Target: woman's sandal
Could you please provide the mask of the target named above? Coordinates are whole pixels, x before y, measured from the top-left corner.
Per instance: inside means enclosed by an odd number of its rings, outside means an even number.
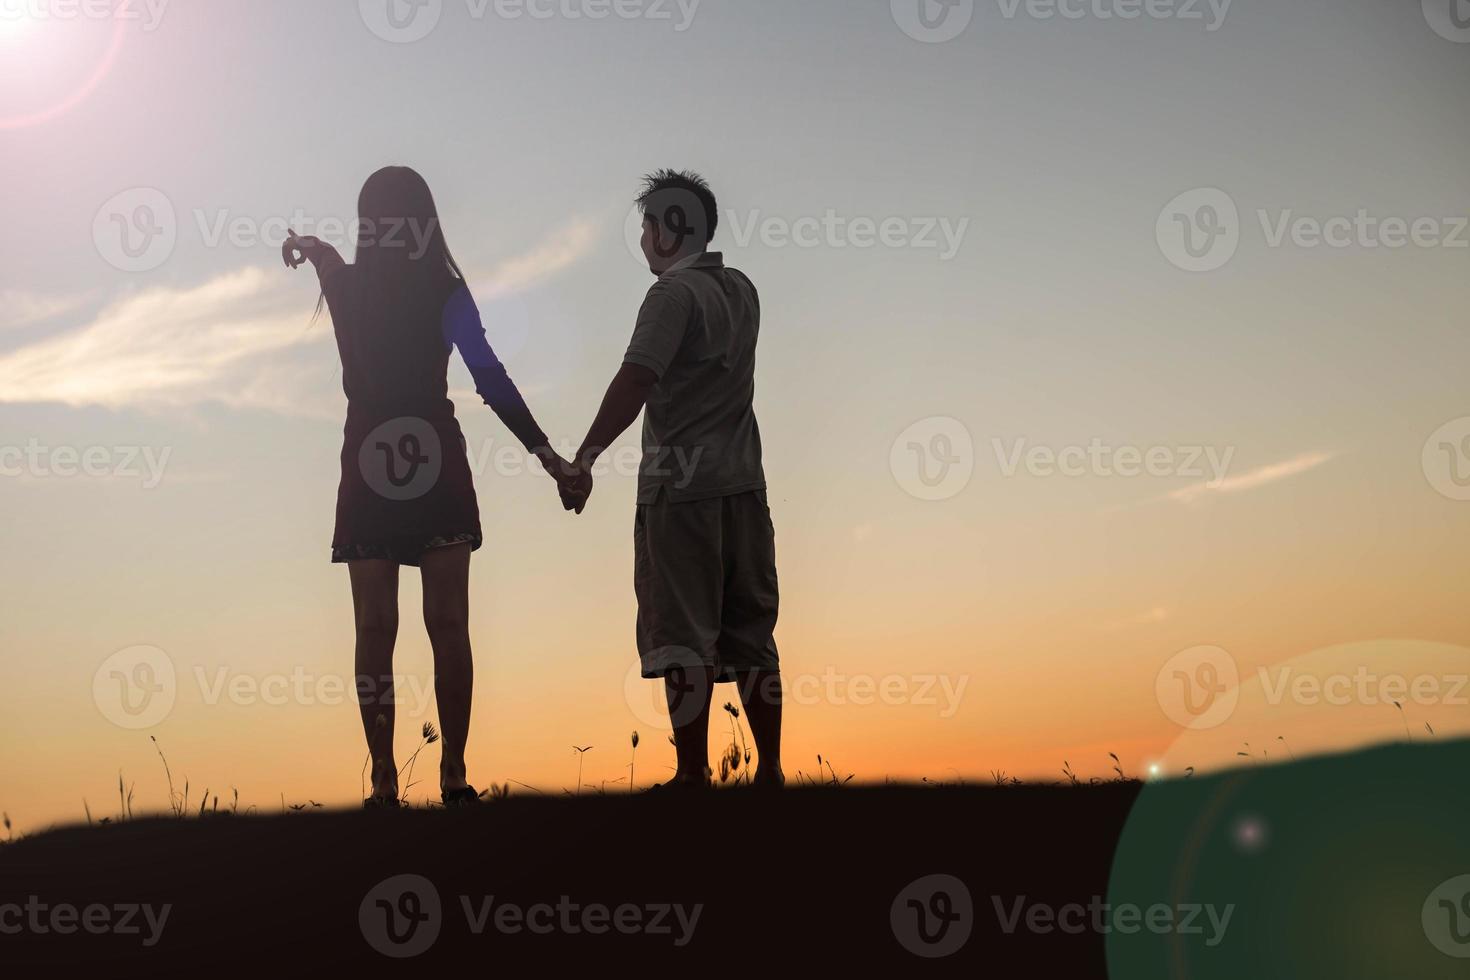
[[[452,808],[474,806],[480,804],[480,793],[472,786],[467,786],[461,789],[447,791],[442,794],[442,800],[444,808]]]

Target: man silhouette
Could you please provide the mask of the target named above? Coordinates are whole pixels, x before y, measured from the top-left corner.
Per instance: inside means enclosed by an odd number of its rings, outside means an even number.
[[[580,512],[592,490],[591,470],[598,456],[646,410],[635,525],[635,591],[638,599],[637,640],[644,678],[663,678],[678,755],[677,775],[664,788],[698,789],[709,787],[708,724],[714,683],[736,682],[760,760],[753,785],[776,789],[784,784],[780,755],[783,692],[773,632],[779,608],[773,527],[767,500],[759,431],[753,408],[755,356],[760,322],[758,291],[744,274],[725,266],[721,253],[707,251],[718,225],[718,204],[708,184],[697,174],[663,171],[648,176],[637,202],[643,216],[641,248],[657,280],[644,300],[626,356],[574,461],[580,476],[575,490],[564,490],[565,502]]]

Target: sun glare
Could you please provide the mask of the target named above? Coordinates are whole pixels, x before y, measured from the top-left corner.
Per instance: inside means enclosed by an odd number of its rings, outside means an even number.
[[[22,8],[14,9],[8,5],[0,4],[0,43],[19,39],[28,34],[35,24],[35,18]]]

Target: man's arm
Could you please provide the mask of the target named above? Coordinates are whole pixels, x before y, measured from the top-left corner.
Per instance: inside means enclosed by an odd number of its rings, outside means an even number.
[[[649,367],[625,362],[610,383],[596,417],[574,459],[580,477],[573,496],[570,500],[564,495],[564,501],[576,504],[575,509],[579,514],[584,509],[592,488],[591,470],[598,457],[634,423],[645,406],[651,390],[658,381],[658,377]]]

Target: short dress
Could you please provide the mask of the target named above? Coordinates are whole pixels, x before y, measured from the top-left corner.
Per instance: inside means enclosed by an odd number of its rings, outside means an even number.
[[[319,270],[342,364],[344,390],[348,401],[331,561],[386,560],[417,567],[427,550],[466,543],[477,551],[483,541],[477,498],[463,435],[448,393],[447,371],[451,349],[458,347],[484,400],[504,416],[507,405],[525,406],[489,344],[474,301],[465,283],[457,278],[438,295],[389,312],[377,307],[363,289],[358,268],[332,256]]]

